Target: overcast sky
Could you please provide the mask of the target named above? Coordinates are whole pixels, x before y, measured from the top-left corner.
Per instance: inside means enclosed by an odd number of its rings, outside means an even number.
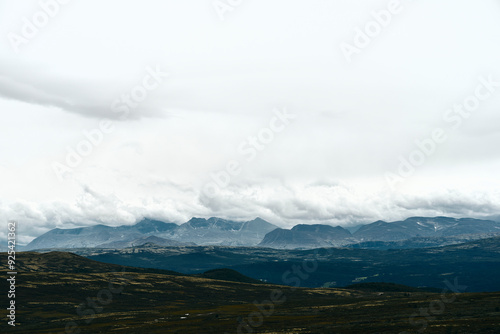
[[[491,217],[500,213],[500,2],[460,0],[379,1],[323,0],[184,1],[74,0],[64,4],[46,1],[45,12],[38,1],[0,1],[0,219],[19,221],[19,242],[26,242],[54,227],[67,228],[103,223],[111,225],[132,224],[144,217],[182,223],[193,217],[215,216],[237,220],[252,219],[258,216],[285,228],[302,223],[321,223],[345,226],[379,220],[395,220],[415,216]]]

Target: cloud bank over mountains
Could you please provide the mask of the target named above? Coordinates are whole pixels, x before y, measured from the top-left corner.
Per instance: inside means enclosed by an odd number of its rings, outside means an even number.
[[[245,194],[229,190],[217,197],[207,199],[202,196],[182,197],[134,198],[130,200],[123,200],[112,194],[103,194],[88,188],[83,189],[76,202],[69,204],[65,201],[36,203],[26,201],[0,204],[1,220],[15,219],[19,221],[20,242],[26,243],[35,237],[53,228],[70,228],[93,225],[101,223],[113,226],[133,224],[145,217],[171,222],[182,223],[194,216],[217,216],[221,215],[234,220],[249,220],[259,216],[283,228],[289,228],[297,224],[325,224],[349,226],[381,220],[392,221],[413,216],[442,216],[491,218],[500,211],[500,196],[487,198],[482,194],[451,192],[436,193],[431,196],[400,195],[396,197],[384,193],[359,195],[354,189],[349,189],[344,186],[312,186],[295,189],[277,186],[271,187],[248,187]]]

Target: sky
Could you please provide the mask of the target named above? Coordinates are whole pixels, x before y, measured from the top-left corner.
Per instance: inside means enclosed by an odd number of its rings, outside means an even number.
[[[182,223],[194,216],[246,220],[260,217],[285,229],[299,223],[350,226],[380,220],[392,221],[413,216],[436,216],[500,218],[500,19],[500,2],[456,0],[384,1],[313,0],[193,1],[70,0],[2,1],[0,10],[0,221],[18,221],[18,241],[22,244],[51,229],[107,224],[111,226],[133,224],[144,217]],[[0,233],[5,239],[7,226]]]

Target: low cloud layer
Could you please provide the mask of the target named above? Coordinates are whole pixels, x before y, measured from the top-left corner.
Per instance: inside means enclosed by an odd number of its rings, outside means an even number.
[[[0,220],[18,220],[19,239],[20,243],[27,243],[37,236],[53,228],[70,228],[102,224],[114,226],[133,224],[145,217],[181,224],[193,217],[207,217],[215,216],[238,220],[249,220],[258,216],[286,229],[297,224],[323,224],[347,226],[370,223],[378,220],[393,221],[407,218],[411,216],[433,216],[470,217],[489,219],[500,212],[500,193],[474,192],[464,193],[458,190],[449,190],[426,194],[359,193],[357,189],[351,188],[345,185],[314,185],[293,187],[275,184],[271,186],[230,187],[212,197],[194,193],[189,196],[179,196],[184,191],[177,188],[178,196],[172,196],[177,191],[172,186],[168,192],[170,196],[158,197],[138,197],[133,200],[124,200],[112,193],[104,194],[87,187],[83,188],[74,202],[58,201],[49,201],[41,203],[22,201],[7,203],[0,203]],[[0,238],[7,236],[5,231]]]

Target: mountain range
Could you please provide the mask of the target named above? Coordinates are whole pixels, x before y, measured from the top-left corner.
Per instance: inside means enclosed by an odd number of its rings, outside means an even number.
[[[382,241],[392,241],[409,239],[415,237],[442,237],[455,236],[469,234],[476,234],[500,232],[500,223],[495,221],[466,218],[459,219],[447,217],[436,217],[432,218],[422,217],[412,217],[402,221],[398,221],[390,223],[383,221],[378,221],[368,225],[363,226],[353,234],[358,240],[363,241],[379,240]]]
[[[290,229],[280,228],[260,218],[249,221],[239,222],[213,217],[208,219],[195,217],[180,225],[174,223],[148,219],[144,219],[135,225],[125,225],[114,227],[100,225],[71,229],[54,229],[38,237],[26,246],[23,250],[66,248],[122,248],[139,246],[150,243],[160,246],[182,246],[205,245],[232,246],[254,246],[284,249],[307,249],[325,247],[342,247],[373,248],[378,249],[427,247],[448,245],[500,235],[500,222],[468,218],[432,217],[412,217],[402,221],[386,222],[381,220],[362,226],[353,233],[343,227],[320,224],[309,225],[299,224]]]
[[[56,248],[122,248],[152,243],[162,246],[218,245],[233,246],[253,246],[258,244],[267,233],[278,227],[259,218],[250,221],[238,222],[213,217],[208,219],[200,218],[193,218],[187,222],[180,225],[174,223],[145,219],[134,225],[125,225],[114,227],[100,225],[71,229],[54,229],[36,238],[26,246],[24,250]]]

